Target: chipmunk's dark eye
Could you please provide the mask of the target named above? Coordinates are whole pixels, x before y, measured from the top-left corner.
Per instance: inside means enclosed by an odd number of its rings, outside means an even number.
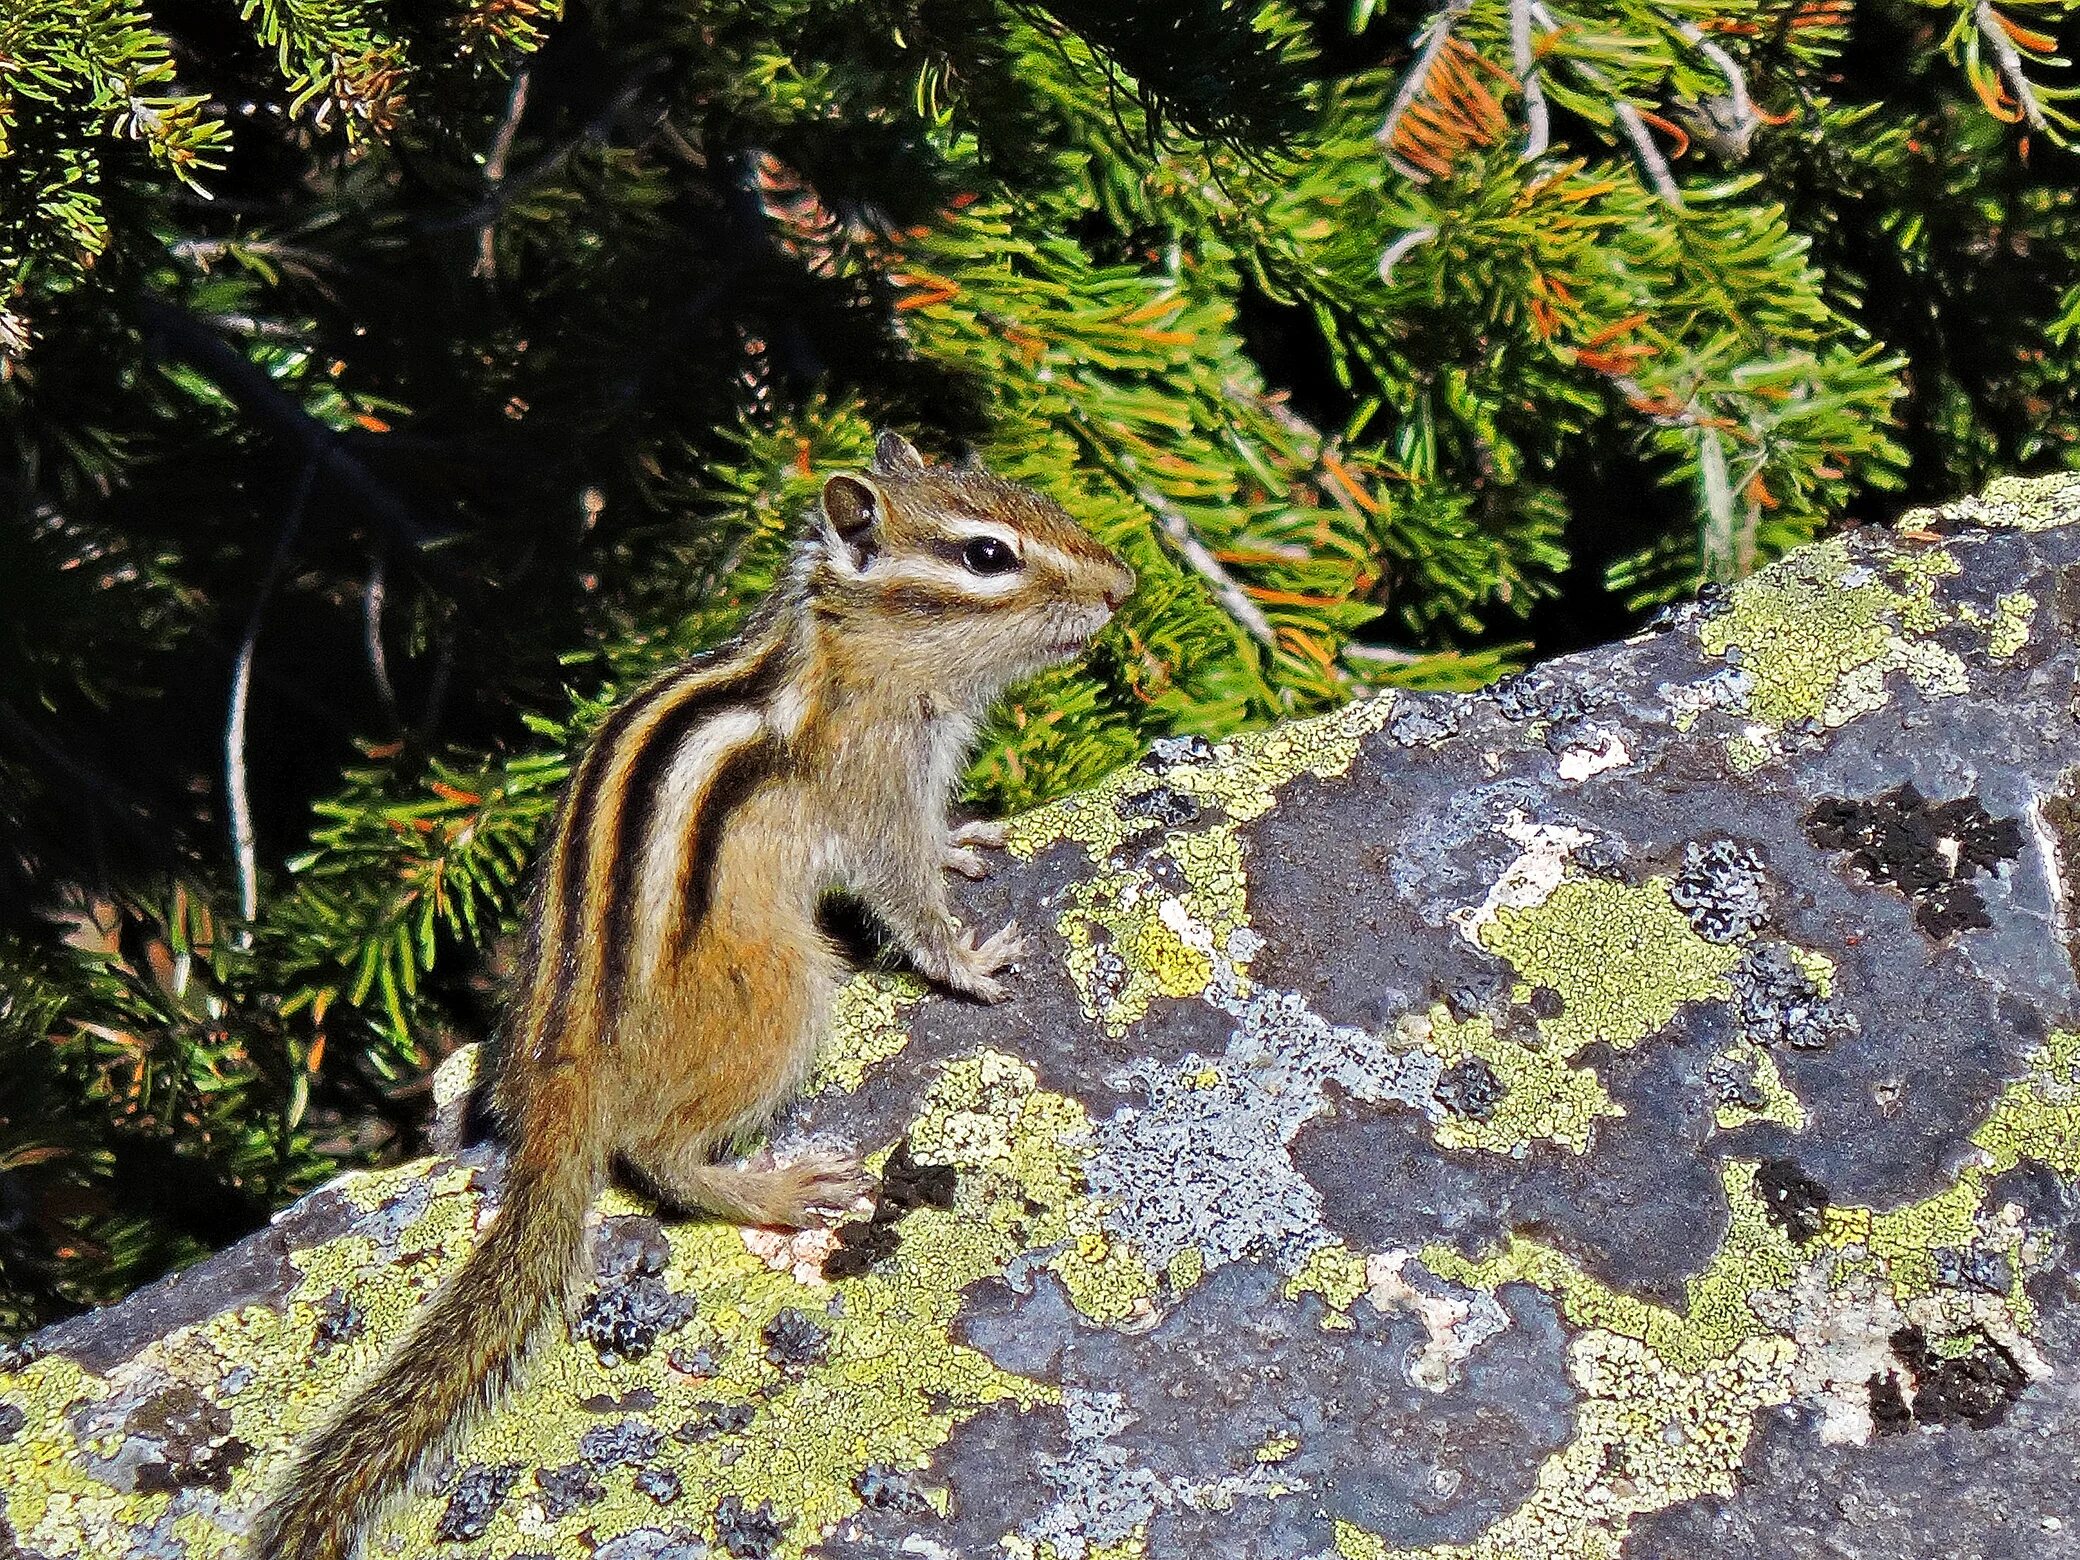
[[[1019,566],[1019,560],[1014,550],[1000,539],[988,536],[977,536],[966,542],[961,551],[962,562],[972,572],[982,575],[992,575],[1009,571]]]

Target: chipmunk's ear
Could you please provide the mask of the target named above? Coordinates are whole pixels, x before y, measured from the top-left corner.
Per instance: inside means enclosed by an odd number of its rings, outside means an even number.
[[[842,474],[829,477],[822,490],[821,515],[829,556],[857,573],[867,567],[879,550],[883,503],[879,489],[864,475]]]
[[[921,476],[926,470],[925,463],[913,445],[901,435],[891,430],[885,430],[878,435],[874,465],[875,472],[893,476]]]

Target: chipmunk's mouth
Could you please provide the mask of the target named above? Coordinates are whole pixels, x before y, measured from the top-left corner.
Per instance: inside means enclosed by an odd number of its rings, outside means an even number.
[[[1053,662],[1071,661],[1086,652],[1096,636],[1110,620],[1113,614],[1107,609],[1079,623],[1057,627],[1043,643],[1043,653]]]

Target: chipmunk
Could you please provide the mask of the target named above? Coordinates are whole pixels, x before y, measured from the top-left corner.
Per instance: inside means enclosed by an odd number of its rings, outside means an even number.
[[[1023,950],[1015,922],[979,943],[952,915],[943,870],[985,875],[978,847],[1002,844],[1000,826],[948,828],[946,806],[979,722],[1007,684],[1078,656],[1133,589],[1135,575],[1049,499],[975,466],[929,467],[903,437],[883,432],[869,471],[831,476],[786,574],[738,639],[651,682],[608,715],[569,779],[535,883],[491,1100],[512,1144],[494,1224],[379,1367],[302,1451],[258,1523],[258,1560],[349,1560],[373,1516],[462,1425],[509,1388],[530,1345],[564,1310],[585,1266],[585,1212],[617,1169],[672,1207],[754,1224],[801,1226],[854,1201],[871,1183],[855,1160],[822,1152],[770,1169],[718,1162],[799,1089],[821,1040],[844,960],[817,922],[818,903],[831,888],[850,890],[879,920],[922,975],[992,1004],[1008,995],[997,977]]]

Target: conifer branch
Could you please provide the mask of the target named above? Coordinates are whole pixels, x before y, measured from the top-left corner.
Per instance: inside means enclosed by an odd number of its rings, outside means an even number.
[[[1422,34],[1418,54],[1405,76],[1375,137],[1385,151],[1387,163],[1415,183],[1427,182],[1429,175],[1404,161],[1393,150],[1404,119],[1426,87],[1432,70],[1451,38],[1453,25],[1471,9],[1472,0],[1446,0],[1446,4],[1432,19]]]
[[[437,539],[437,533],[420,521],[405,500],[355,456],[341,438],[280,387],[268,375],[183,308],[147,294],[139,303],[148,347],[187,362],[241,409],[286,437],[314,463],[319,474],[338,484],[353,501],[388,526],[399,539],[418,550]]]

